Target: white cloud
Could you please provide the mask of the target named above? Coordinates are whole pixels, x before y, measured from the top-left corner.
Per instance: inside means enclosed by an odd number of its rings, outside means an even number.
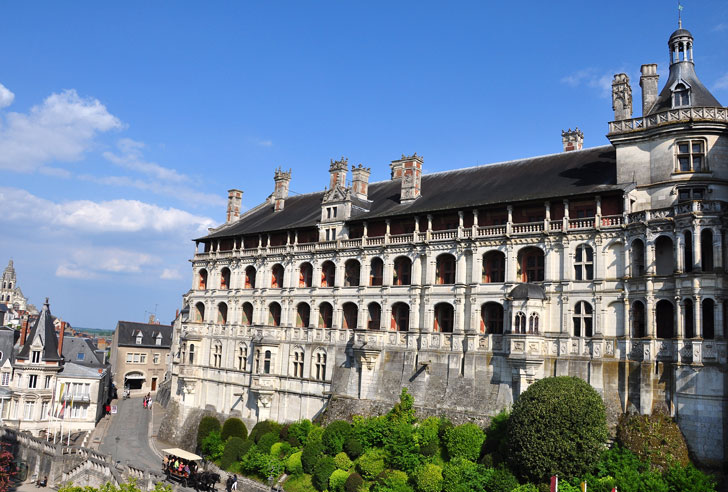
[[[611,93],[611,84],[613,79],[613,75],[619,71],[611,71],[603,72],[594,68],[586,68],[573,73],[562,78],[561,82],[569,86],[574,87],[585,86],[593,89],[597,89],[601,97],[610,97]]]
[[[105,106],[97,99],[80,97],[75,90],[67,90],[50,96],[41,104],[33,107],[27,114],[12,112],[7,114],[4,125],[0,126],[0,169],[22,172],[31,172],[46,164],[53,162],[69,162],[79,160],[90,147],[97,134],[122,127],[121,121],[108,112]]]
[[[95,278],[98,276],[92,272],[72,266],[64,264],[57,267],[55,274],[57,277],[77,279],[88,279]]]
[[[179,182],[190,181],[189,177],[174,170],[152,162],[147,162],[143,159],[142,150],[144,147],[144,143],[127,138],[123,138],[116,144],[122,153],[116,154],[108,151],[103,153],[103,156],[112,163],[124,168],[142,173],[155,178],[165,181]]]
[[[728,23],[723,22],[718,24],[712,28],[712,31],[717,32],[721,32],[727,30],[728,30]]]
[[[273,143],[271,139],[265,139],[257,137],[246,137],[246,141],[251,144],[263,147],[272,147]]]
[[[84,247],[74,251],[70,259],[65,260],[56,270],[56,276],[69,278],[84,279],[97,278],[104,274],[134,274],[141,273],[145,267],[159,263],[159,258],[149,254],[120,248],[100,247]]]
[[[174,280],[181,279],[182,277],[181,273],[176,269],[165,268],[162,272],[160,276],[160,279],[169,280]]]
[[[728,89],[728,72],[727,72],[717,80],[713,86],[714,89],[719,90],[724,89]]]
[[[12,104],[14,99],[15,95],[2,84],[0,84],[0,109],[7,107]]]

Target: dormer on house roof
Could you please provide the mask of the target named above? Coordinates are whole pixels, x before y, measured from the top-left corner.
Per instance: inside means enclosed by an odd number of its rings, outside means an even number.
[[[25,338],[24,342],[20,351],[17,356],[18,361],[26,361],[31,360],[34,352],[40,352],[40,358],[39,362],[47,362],[51,361],[58,362],[62,361],[62,357],[59,354],[59,344],[49,306],[48,298],[47,297],[41,312],[29,333]]]

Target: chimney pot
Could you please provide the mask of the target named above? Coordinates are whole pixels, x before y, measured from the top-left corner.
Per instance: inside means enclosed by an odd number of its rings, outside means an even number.
[[[371,172],[370,168],[366,168],[359,164],[358,167],[352,165],[352,191],[357,197],[364,200],[368,200],[368,182]]]
[[[329,171],[330,175],[330,183],[329,188],[333,190],[337,186],[344,188],[346,187],[346,181],[348,169],[348,159],[342,156],[341,160],[330,160],[330,167]]]
[[[658,90],[659,76],[657,73],[657,64],[646,64],[641,66],[640,86],[642,90],[642,115],[646,116],[658,98]]]
[[[583,147],[583,132],[576,127],[573,131],[569,128],[566,132],[562,130],[562,137],[563,151],[565,152],[577,150],[581,150]]]
[[[614,117],[615,121],[628,119],[632,117],[632,91],[629,82],[629,76],[624,73],[615,74],[612,84],[612,108],[614,111]]]
[[[238,219],[240,215],[241,204],[243,192],[236,189],[228,190],[228,196],[227,213],[226,222],[230,223]]]
[[[421,193],[421,182],[423,158],[415,153],[411,156],[406,156],[403,154],[401,159],[393,161],[390,165],[392,172],[392,179],[401,179],[401,189],[400,202],[403,203],[413,201],[420,197]]]
[[[290,181],[291,181],[291,168],[287,171],[282,171],[280,167],[275,172],[274,176],[275,186],[273,195],[274,205],[274,211],[277,212],[284,209],[285,201],[288,197]]]

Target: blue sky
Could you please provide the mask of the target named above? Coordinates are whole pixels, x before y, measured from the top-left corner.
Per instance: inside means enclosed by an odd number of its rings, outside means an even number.
[[[585,132],[585,147],[606,144],[607,122],[613,117],[609,93],[612,74],[624,71],[631,76],[636,116],[640,114],[639,66],[656,62],[664,83],[667,68],[667,37],[676,27],[676,2],[662,1],[560,2],[115,2],[3,2],[0,6],[0,173],[0,264],[13,257],[23,292],[37,305],[50,296],[52,311],[77,326],[112,328],[118,320],[142,320],[154,310],[163,321],[171,320],[191,282],[192,238],[224,220],[227,189],[242,188],[244,208],[253,207],[273,191],[273,168],[293,168],[292,192],[322,190],[328,181],[328,160],[342,156],[372,168],[372,181],[388,179],[388,163],[405,152],[423,154],[426,173],[561,151],[560,130],[577,126]],[[723,104],[728,104],[728,3],[723,0],[684,0],[683,25],[694,33],[696,69],[702,81]]]

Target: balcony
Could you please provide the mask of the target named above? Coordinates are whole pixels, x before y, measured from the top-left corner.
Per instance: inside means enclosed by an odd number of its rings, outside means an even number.
[[[617,135],[641,131],[669,124],[705,121],[708,122],[719,122],[728,124],[728,108],[714,107],[689,107],[687,108],[673,109],[646,116],[610,122],[609,125],[609,135]]]

